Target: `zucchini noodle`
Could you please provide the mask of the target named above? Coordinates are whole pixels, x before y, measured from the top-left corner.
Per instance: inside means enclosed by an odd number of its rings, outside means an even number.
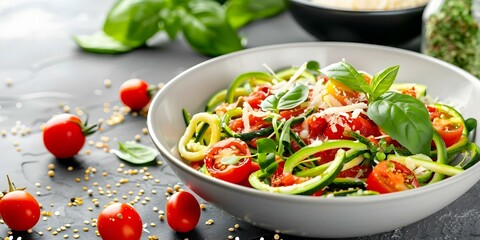
[[[186,129],[184,135],[180,139],[178,147],[179,152],[181,156],[185,159],[189,161],[198,161],[203,160],[204,155],[208,148],[209,148],[220,140],[221,134],[220,120],[216,115],[204,112],[194,115]],[[209,136],[209,139],[206,139],[207,145],[203,145],[202,141],[198,142],[195,142],[194,136],[201,127],[197,127],[202,123],[210,125],[207,130],[208,134],[204,136]]]

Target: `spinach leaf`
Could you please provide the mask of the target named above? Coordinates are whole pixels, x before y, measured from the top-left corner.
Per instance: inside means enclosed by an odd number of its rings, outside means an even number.
[[[214,1],[200,0],[193,0],[188,3],[184,16],[183,14],[182,28],[184,36],[192,48],[203,54],[211,56],[216,56],[232,52],[243,49],[242,41],[241,39],[227,21],[225,12],[219,3]]]
[[[332,64],[322,69],[321,72],[328,76],[328,77],[338,81],[345,85],[351,89],[359,92],[368,93],[370,92],[370,87],[368,83],[358,71],[351,65],[343,61],[336,63]]]
[[[430,120],[428,111],[422,102],[410,96],[393,92],[386,92],[373,102],[370,103],[367,112],[368,117],[374,121],[383,130],[394,139],[404,146],[413,154],[423,153],[424,154],[429,154],[433,135],[433,129]]]
[[[143,164],[148,163],[155,160],[159,153],[156,149],[151,147],[140,144],[133,141],[123,143],[119,141],[119,149],[112,149],[109,151],[115,154],[121,159],[125,161],[129,162],[133,164]]]
[[[267,18],[275,15],[286,10],[287,6],[287,2],[283,0],[228,0],[226,3],[226,12],[228,21],[234,29],[238,29],[253,21],[258,19]]]
[[[133,47],[137,47],[145,44],[147,40],[159,31],[159,25],[160,17],[159,12],[163,5],[163,0],[119,0],[110,11],[104,24],[103,29],[104,32],[111,37],[124,44]]]
[[[260,153],[275,153],[276,151],[276,146],[277,148],[275,141],[269,138],[260,138],[262,139],[258,139],[256,143],[257,145],[257,152]]]
[[[278,167],[278,163],[275,161],[276,149],[276,143],[272,139],[266,138],[262,138],[257,141],[257,162],[259,165],[263,173],[261,177],[266,177],[270,176],[275,172]]]
[[[371,81],[371,92],[370,92],[373,102],[375,98],[376,98],[389,90],[395,79],[399,69],[399,65],[395,66],[389,67],[374,75]]]
[[[308,87],[302,84],[298,84],[285,92],[283,92],[275,95],[271,95],[264,100],[261,104],[262,110],[267,111],[273,111],[277,112],[280,110],[284,110],[291,109],[296,107],[305,101],[308,97],[309,91]]]
[[[134,47],[128,46],[108,36],[104,32],[100,31],[92,35],[77,35],[73,37],[75,41],[83,50],[91,52],[100,53],[112,54],[123,53],[131,51]]]

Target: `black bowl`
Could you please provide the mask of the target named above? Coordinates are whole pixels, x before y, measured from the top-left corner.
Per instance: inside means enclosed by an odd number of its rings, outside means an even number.
[[[422,16],[425,6],[399,10],[379,11],[359,11],[336,9],[321,6],[306,0],[290,0],[290,12],[294,19],[308,32],[319,40],[330,41],[336,41],[357,42],[377,44],[395,46],[405,44],[420,36],[422,28]]]

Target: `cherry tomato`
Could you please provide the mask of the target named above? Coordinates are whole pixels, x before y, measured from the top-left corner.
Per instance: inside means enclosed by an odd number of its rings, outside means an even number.
[[[406,190],[421,187],[417,179],[412,171],[402,164],[398,162],[390,160],[385,160],[387,161],[382,161],[375,166],[370,174],[367,179],[367,189],[381,193],[388,193]]]
[[[434,128],[439,134],[445,143],[446,147],[448,147],[454,144],[459,141],[463,133],[464,129],[463,124],[452,121],[455,118],[445,111],[442,111],[432,106],[428,106],[427,108],[429,111],[431,121]]]
[[[93,130],[85,127],[79,117],[71,114],[59,114],[50,119],[45,125],[43,129],[43,142],[48,151],[58,158],[70,158],[77,154],[83,146],[85,142],[86,135],[91,134]]]
[[[97,227],[100,234],[103,240],[139,240],[141,237],[143,229],[142,223],[142,219],[138,213],[131,205],[124,203],[115,203],[110,205],[101,211],[98,217],[97,222]]]
[[[340,104],[344,106],[353,103],[358,102],[359,94],[358,92],[354,91],[343,84],[337,81],[333,80],[330,80],[326,83],[325,88],[328,94],[329,95],[335,98]],[[329,101],[329,99],[323,99]]]
[[[194,196],[190,193],[186,191],[182,191],[174,193],[167,202],[166,207],[167,224],[175,231],[180,232],[189,232],[195,228],[200,218],[200,207],[198,202]]]
[[[351,127],[352,130],[357,132],[363,136],[367,138],[371,136],[377,136],[381,135],[379,129],[373,121],[362,115],[357,116],[359,117],[354,118]]]
[[[208,150],[204,157],[204,162],[209,174],[216,178],[233,183],[238,183],[247,178],[250,174],[252,163],[251,165],[252,160],[250,150],[245,142],[239,139],[233,138],[227,138],[215,144]],[[237,155],[241,158],[236,158]]]
[[[7,226],[13,230],[18,231],[25,231],[34,227],[38,221],[40,217],[40,208],[38,203],[34,197],[29,193],[25,191],[17,190],[9,192],[0,199],[0,214],[3,220]]]
[[[124,82],[120,87],[120,99],[124,105],[128,106],[131,110],[135,111],[139,111],[149,104],[151,99],[151,95],[149,91],[149,86],[147,82],[143,80],[139,79],[131,79]]]

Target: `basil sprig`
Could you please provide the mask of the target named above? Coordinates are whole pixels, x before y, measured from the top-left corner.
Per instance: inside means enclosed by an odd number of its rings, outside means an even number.
[[[273,111],[278,113],[280,109],[281,110],[285,110],[292,109],[296,107],[305,101],[308,97],[309,91],[308,87],[302,84],[298,84],[284,92],[269,96],[261,103],[261,107],[263,111]]]
[[[328,66],[320,70],[323,73],[332,79],[340,82],[353,90],[367,94],[368,104],[367,116],[375,122],[380,128],[406,148],[413,154],[422,153],[427,155],[430,151],[433,135],[433,128],[429,116],[428,110],[422,102],[411,96],[388,91],[393,83],[399,70],[399,66],[393,66],[385,69],[374,75],[369,84],[358,71],[351,65],[343,61]]]
[[[155,34],[163,32],[173,41],[179,33],[183,34],[188,44],[195,50],[205,55],[215,56],[243,49],[245,41],[236,31],[253,20],[270,17],[286,10],[286,2],[282,0],[229,0],[225,1],[217,0],[118,0],[109,11],[101,32],[91,35],[78,35],[73,37],[76,42],[83,50],[98,53],[121,53],[128,52],[145,45]]]

